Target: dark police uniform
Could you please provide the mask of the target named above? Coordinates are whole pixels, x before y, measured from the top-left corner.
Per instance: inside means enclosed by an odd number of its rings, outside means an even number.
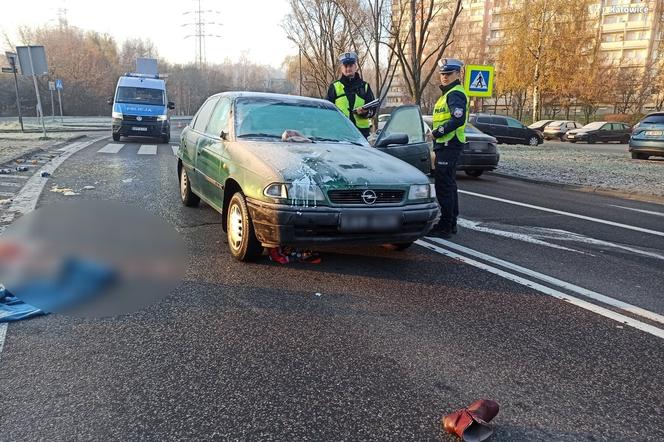
[[[371,119],[374,115],[376,109],[370,109],[366,115],[359,115],[351,111],[375,99],[374,95],[368,83],[363,80],[357,72],[354,77],[350,78],[343,76],[329,86],[326,98],[337,106],[353,123],[366,138],[370,135]],[[343,64],[352,64],[357,63],[357,56],[354,52],[343,53],[339,60]]]
[[[434,149],[435,155],[435,185],[437,197],[441,208],[441,220],[431,233],[438,236],[447,237],[456,232],[456,225],[458,214],[458,197],[456,179],[456,167],[458,160],[466,141],[465,136],[465,127],[467,123],[469,111],[469,101],[465,91],[459,80],[457,80],[447,86],[440,86],[442,93],[434,108],[433,117],[433,135],[435,139]],[[451,59],[444,59],[439,62],[439,69],[440,73],[459,71],[463,65],[462,61]]]

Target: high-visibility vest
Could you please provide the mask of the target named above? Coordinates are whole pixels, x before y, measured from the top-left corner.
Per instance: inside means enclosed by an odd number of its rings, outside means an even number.
[[[434,130],[441,126],[446,122],[452,118],[451,113],[447,105],[447,98],[448,94],[454,91],[462,92],[466,98],[465,120],[463,125],[459,127],[454,131],[435,139],[436,143],[444,143],[451,140],[455,135],[461,143],[466,143],[465,128],[468,121],[469,113],[469,99],[462,85],[456,85],[439,98],[435,105],[433,115],[433,128]]]
[[[349,100],[346,94],[345,87],[341,81],[338,80],[333,83],[336,97],[334,103],[342,112],[345,116],[350,118],[350,112],[351,112]],[[355,125],[361,129],[366,129],[370,127],[371,122],[369,118],[366,118],[357,114],[354,114]],[[355,108],[362,106],[367,102],[356,93],[354,105]],[[365,94],[368,90],[368,84],[364,82],[365,90]]]

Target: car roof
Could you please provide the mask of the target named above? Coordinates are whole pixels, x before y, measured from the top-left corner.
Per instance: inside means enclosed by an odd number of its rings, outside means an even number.
[[[159,79],[139,77],[121,76],[118,82],[118,86],[129,87],[138,87],[152,89],[156,89],[165,90],[165,82],[163,79]]]
[[[658,111],[654,112],[651,112],[644,116],[644,119],[648,117],[655,116],[664,116],[664,111]]]
[[[213,96],[219,96],[230,97],[234,99],[241,98],[250,98],[267,99],[285,102],[295,104],[300,103],[304,105],[314,105],[332,108],[336,108],[335,105],[327,100],[315,98],[284,94],[258,92],[242,91],[229,91],[216,94]]]

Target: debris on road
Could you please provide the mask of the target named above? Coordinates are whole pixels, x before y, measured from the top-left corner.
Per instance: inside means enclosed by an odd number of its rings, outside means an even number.
[[[0,288],[0,323],[22,320],[46,314],[45,312],[35,307],[25,303],[14,296],[10,292],[3,288]]]
[[[131,183],[133,180],[133,178],[129,178],[127,179],[123,179],[122,182],[125,183]]]
[[[488,423],[498,414],[499,408],[498,402],[486,399],[481,399],[474,402],[467,407],[456,411],[443,417],[443,426],[444,430],[461,438],[465,441],[472,442],[480,442],[486,440],[493,434],[494,428]]]
[[[10,198],[6,198],[8,199],[4,199],[0,200],[0,205],[7,204],[11,203],[12,199]]]
[[[14,169],[19,172],[25,172],[29,170],[30,169],[26,166],[18,166]]]
[[[72,191],[68,191],[63,193],[64,196],[76,196],[81,194]]]
[[[322,295],[322,294],[318,292],[314,294],[316,295],[314,296],[321,297]]]
[[[269,248],[268,251],[269,256],[272,261],[282,264],[286,264],[290,262],[301,262],[305,263],[318,264],[322,262],[319,253],[308,250],[302,250],[289,247],[277,247],[273,248]]]
[[[46,178],[51,176],[51,174],[50,173],[46,171],[42,171],[41,173],[41,177]]]
[[[87,186],[84,186],[82,190],[91,190],[95,189],[95,186],[89,185],[85,185]]]
[[[11,174],[12,172],[12,170],[7,168],[3,168],[1,169],[0,170],[0,174]]]
[[[54,185],[50,190],[51,192],[58,193],[66,194],[69,193],[74,193],[73,189],[69,188],[63,187],[62,188],[57,185]],[[69,196],[71,195],[66,195]]]

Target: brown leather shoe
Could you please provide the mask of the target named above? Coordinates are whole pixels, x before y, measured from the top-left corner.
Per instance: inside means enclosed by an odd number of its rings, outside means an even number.
[[[497,402],[485,399],[481,399],[472,403],[468,407],[447,415],[443,419],[443,426],[446,431],[459,437],[468,442],[480,442],[489,438],[494,432],[492,427],[488,423],[498,414],[499,406]]]

